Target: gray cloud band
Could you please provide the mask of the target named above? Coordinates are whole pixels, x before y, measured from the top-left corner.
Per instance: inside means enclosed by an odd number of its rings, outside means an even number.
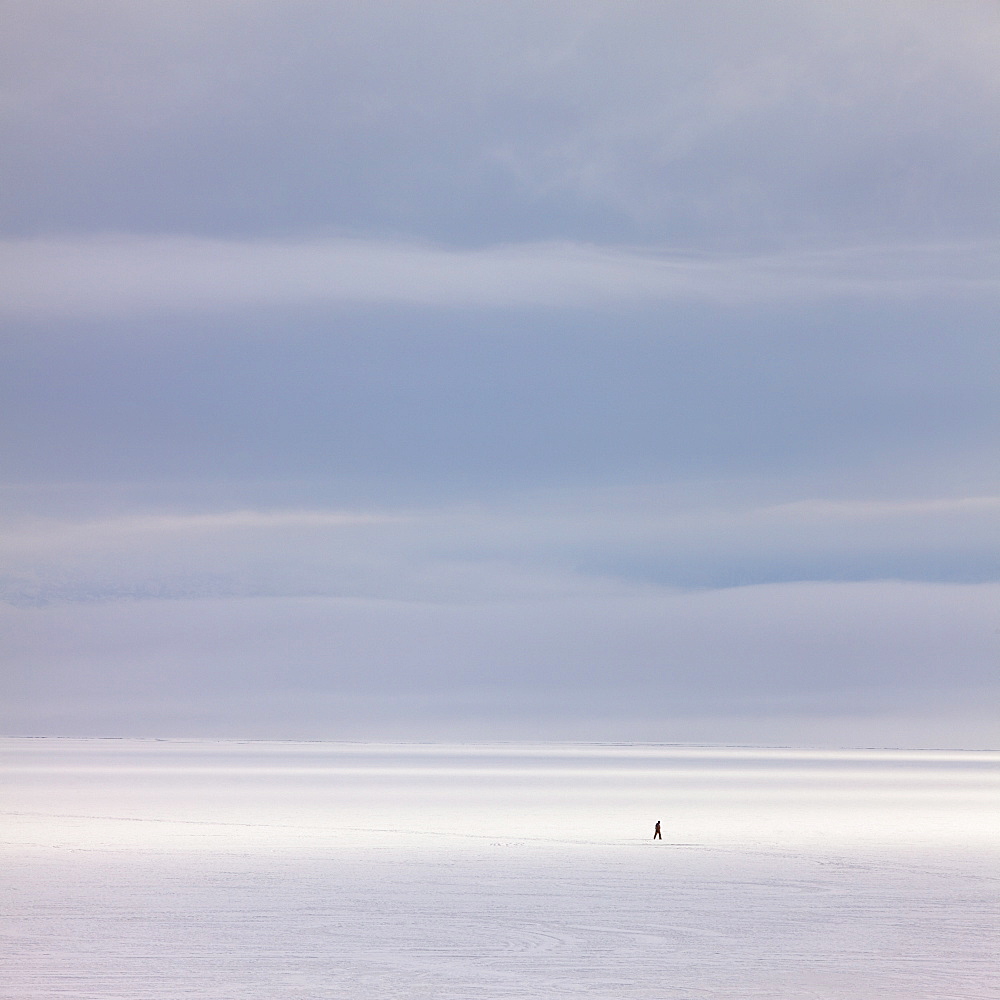
[[[568,243],[524,243],[473,249],[453,249],[413,243],[338,238],[279,241],[235,241],[197,238],[113,236],[97,238],[32,239],[0,241],[0,268],[5,276],[0,292],[0,312],[27,317],[110,316],[157,310],[223,310],[266,305],[274,306],[397,303],[435,307],[568,307],[668,301],[745,302],[884,295],[908,298],[928,293],[980,293],[992,296],[1000,292],[1000,242],[874,246],[754,256],[691,254]]]

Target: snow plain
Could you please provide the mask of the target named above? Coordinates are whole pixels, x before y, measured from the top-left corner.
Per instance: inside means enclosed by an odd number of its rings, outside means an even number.
[[[824,751],[640,745],[403,745],[178,741],[0,739],[0,996],[14,1000],[85,998],[89,1000],[319,1000],[323,998],[620,998],[624,1000],[799,1000],[1000,1000],[1000,752]],[[655,819],[663,821],[664,841],[650,840]]]

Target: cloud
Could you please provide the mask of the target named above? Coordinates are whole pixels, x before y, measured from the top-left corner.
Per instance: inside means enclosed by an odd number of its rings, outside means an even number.
[[[931,713],[953,695],[965,718],[994,697],[998,489],[995,307],[1000,286],[996,152],[998,7],[986,4],[690,2],[279,3],[69,3],[13,0],[0,42],[0,189],[1,443],[10,504],[0,526],[0,590],[11,724],[221,732],[309,722],[315,732],[441,719],[535,720],[795,714]]]
[[[644,491],[572,491],[557,497],[524,497],[505,504],[370,510],[247,510],[161,514],[133,514],[100,518],[10,518],[0,526],[0,598],[18,606],[125,601],[317,596],[440,604],[485,604],[649,587],[715,589],[774,583],[894,579],[928,583],[1000,581],[1000,556],[995,529],[1000,503],[998,496],[887,500],[800,500],[765,504],[703,493],[697,501],[648,488]]]
[[[80,540],[90,549],[118,540],[129,540],[154,537],[169,538],[184,535],[197,537],[226,535],[230,532],[269,531],[288,529],[326,529],[397,522],[401,517],[373,513],[309,510],[289,510],[271,511],[242,509],[232,511],[188,514],[180,513],[138,514],[102,520],[47,522],[41,519],[17,524],[15,531],[4,539],[0,528],[0,538],[7,542],[30,546],[34,542],[41,541],[43,545],[54,545],[64,551]]]
[[[933,238],[995,232],[995,140],[982,123],[994,119],[999,96],[994,57],[1000,24],[992,4],[740,3],[503,2],[420,4],[215,3],[197,14],[184,3],[76,5],[39,0],[8,4],[1,54],[6,174],[0,191],[8,232],[121,231],[262,235],[320,226],[369,233],[403,233],[451,244],[519,242],[562,237],[580,241],[728,246],[783,245],[788,236],[823,241],[831,232],[855,241],[862,235]]]
[[[2,727],[9,733],[58,730],[94,734],[109,723],[115,732],[208,733],[282,736],[301,731],[304,719],[311,733],[330,738],[407,731],[410,736],[455,732],[472,718],[492,719],[493,735],[534,717],[593,739],[610,716],[641,723],[641,738],[671,739],[672,733],[650,729],[651,719],[781,714],[833,716],[979,709],[996,701],[997,613],[1000,585],[955,586],[877,582],[861,584],[791,584],[688,593],[652,588],[594,586],[575,594],[474,604],[432,603],[322,598],[139,602],[1,610],[5,663]],[[950,745],[961,745],[958,721]]]
[[[984,293],[994,297],[999,290],[1000,243],[871,247],[752,256],[687,254],[560,243],[495,246],[476,250],[450,249],[419,244],[339,238],[286,241],[231,241],[199,238],[119,236],[3,241],[0,245],[0,312],[41,318],[109,316],[145,312],[242,309],[257,307],[350,304],[397,304],[444,307],[601,307],[693,300],[727,304],[861,296],[918,297],[938,293]]]

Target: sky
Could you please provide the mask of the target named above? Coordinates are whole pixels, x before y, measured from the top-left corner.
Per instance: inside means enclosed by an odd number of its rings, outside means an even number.
[[[1000,744],[1000,203],[997,193],[1000,9],[994,2],[589,2],[240,2],[0,0],[0,581],[0,732],[10,735],[442,740],[536,739],[988,748]]]

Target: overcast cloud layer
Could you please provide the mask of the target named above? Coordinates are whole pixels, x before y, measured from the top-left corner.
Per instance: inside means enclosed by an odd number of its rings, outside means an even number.
[[[10,734],[360,738],[565,738],[995,746],[1000,733],[1000,405],[998,136],[1000,9],[990,3],[204,3],[66,3],[5,1],[0,56],[0,458],[0,729]]]

